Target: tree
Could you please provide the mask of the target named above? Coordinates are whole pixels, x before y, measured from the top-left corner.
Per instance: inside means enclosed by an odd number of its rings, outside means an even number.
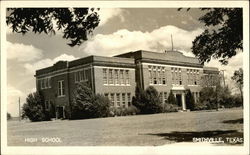
[[[145,114],[149,114],[158,113],[162,112],[162,107],[161,102],[160,100],[158,91],[152,86],[150,86],[146,89],[145,94],[146,95],[145,102],[145,106],[146,104],[144,111]]]
[[[144,108],[145,104],[143,100],[145,99],[145,92],[142,88],[137,85],[136,88],[135,92],[135,96],[132,97],[132,105],[133,105],[140,110]]]
[[[206,109],[216,109],[217,107],[217,93],[216,95],[215,87],[203,87],[200,92],[200,102],[208,108]]]
[[[7,120],[10,120],[12,118],[11,114],[7,112]]]
[[[188,110],[189,108],[192,112],[195,108],[195,102],[194,97],[191,92],[190,89],[188,89],[185,98],[186,96],[186,104]]]
[[[168,97],[167,102],[169,104],[177,105],[177,102],[175,97],[173,93],[172,92],[171,90],[170,93]]]
[[[243,69],[242,68],[238,68],[240,69],[235,71],[233,76],[230,78],[236,82],[236,84],[240,91],[242,103],[243,103]]]
[[[145,114],[150,114],[162,112],[162,108],[158,92],[157,91],[153,86],[149,86],[145,91],[139,87],[137,86],[136,88],[135,97],[133,97],[132,102],[133,105],[139,109],[140,113]]]
[[[105,96],[101,95],[95,95],[94,93],[89,86],[85,83],[79,83],[76,85],[76,89],[74,92],[72,106],[72,110],[71,119],[78,119],[93,118],[104,117],[108,116],[109,112],[109,108],[110,102]]]
[[[202,11],[207,11],[204,15],[199,18],[199,21],[205,24],[206,28],[199,36],[197,36],[193,42],[192,51],[196,57],[198,57],[202,63],[210,61],[212,57],[219,60],[222,64],[228,64],[228,59],[236,55],[238,50],[242,52],[243,46],[243,19],[242,8],[201,8]]]
[[[33,122],[42,121],[50,120],[48,113],[46,113],[44,105],[44,100],[42,94],[39,92],[34,92],[29,94],[26,99],[26,103],[23,105],[22,110],[22,118],[27,117]]]
[[[84,41],[88,40],[88,35],[92,33],[94,29],[98,26],[99,22],[99,16],[96,11],[96,9],[90,8],[92,9],[86,8],[8,8],[9,14],[6,19],[6,23],[11,27],[12,31],[18,33],[25,34],[30,31],[36,33],[55,34],[55,30],[63,30],[63,39],[69,39],[70,43],[67,44],[71,46],[80,45]]]

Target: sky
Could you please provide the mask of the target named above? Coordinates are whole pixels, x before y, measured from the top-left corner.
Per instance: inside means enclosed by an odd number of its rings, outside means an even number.
[[[198,21],[199,17],[205,13],[197,9],[192,9],[188,12],[185,10],[177,11],[177,8],[129,8],[101,8],[99,13],[101,22],[98,27],[94,30],[94,34],[90,36],[88,40],[79,46],[71,47],[66,44],[70,42],[62,38],[62,33],[57,31],[55,35],[36,34],[30,33],[24,35],[13,33],[8,29],[7,32],[7,92],[7,110],[13,116],[18,116],[18,97],[21,97],[21,104],[25,103],[26,98],[29,93],[36,91],[35,80],[35,70],[50,66],[60,60],[67,60],[69,61],[90,55],[111,56],[126,52],[138,50],[147,50],[157,52],[163,52],[171,49],[171,34],[173,38],[174,49],[181,51],[185,56],[194,56],[191,51],[192,42],[205,28],[203,24]],[[217,67],[221,70],[225,70],[225,74],[226,82],[230,87],[232,91],[236,91],[235,85],[230,79],[234,71],[243,66],[243,55],[240,51],[239,54],[229,60],[229,64],[226,66],[221,65],[217,60],[212,60],[205,66]]]

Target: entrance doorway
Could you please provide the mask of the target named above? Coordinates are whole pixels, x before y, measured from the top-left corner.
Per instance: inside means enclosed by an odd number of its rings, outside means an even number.
[[[179,107],[182,107],[182,95],[180,94],[176,94],[176,98],[177,104]]]
[[[56,109],[56,118],[58,119],[65,118],[64,111],[64,107],[62,106],[58,107]]]

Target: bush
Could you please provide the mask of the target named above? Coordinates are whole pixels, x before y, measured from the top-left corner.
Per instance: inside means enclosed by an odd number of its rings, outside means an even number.
[[[73,96],[72,109],[71,119],[81,119],[90,118],[105,117],[109,115],[109,105],[110,103],[108,99],[102,95],[95,95],[93,91],[84,83],[78,83],[76,87],[76,89]]]
[[[109,114],[109,110],[110,102],[108,98],[103,95],[98,94],[94,96],[94,100],[93,103],[95,111],[95,112],[93,116],[94,117],[107,117]]]
[[[121,107],[112,107],[110,108],[110,112],[109,116],[113,116],[111,117],[118,116],[124,116],[131,115],[135,115],[139,113],[139,110],[134,106],[132,105],[127,108]]]
[[[175,97],[173,93],[172,92],[171,90],[170,93],[168,97],[167,102],[168,104],[177,105],[177,102]]]
[[[164,104],[163,112],[167,113],[170,112],[178,112],[178,108],[179,108],[177,105],[173,104]]]
[[[185,97],[186,99],[186,104],[188,110],[189,108],[192,112],[195,108],[195,101],[193,96],[190,90],[188,89]]]
[[[199,102],[195,104],[195,106],[194,110],[206,110],[207,108],[206,104]]]
[[[26,99],[26,103],[23,105],[22,110],[22,118],[28,117],[32,122],[42,121],[46,121],[50,120],[50,118],[48,112],[46,111],[45,110],[43,97],[40,92],[37,92],[29,94],[27,98]]]
[[[145,91],[140,88],[137,85],[135,96],[132,100],[132,104],[140,110],[140,113],[145,114],[149,114],[158,113],[162,112],[162,108],[159,96],[157,91],[153,86],[149,86]]]
[[[11,114],[7,112],[7,120],[8,120],[12,119]]]

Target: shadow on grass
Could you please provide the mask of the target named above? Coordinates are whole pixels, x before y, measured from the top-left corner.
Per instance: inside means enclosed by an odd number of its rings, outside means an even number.
[[[223,121],[223,123],[234,124],[243,124],[243,118],[239,118],[241,119],[231,120],[227,120]]]
[[[224,140],[226,140],[226,138],[236,137],[241,138],[243,137],[243,133],[236,130],[216,130],[212,131],[208,131],[192,132],[179,132],[175,131],[170,133],[149,133],[145,135],[152,135],[162,137],[167,140],[178,142],[193,142],[193,138],[216,138],[220,137]]]

